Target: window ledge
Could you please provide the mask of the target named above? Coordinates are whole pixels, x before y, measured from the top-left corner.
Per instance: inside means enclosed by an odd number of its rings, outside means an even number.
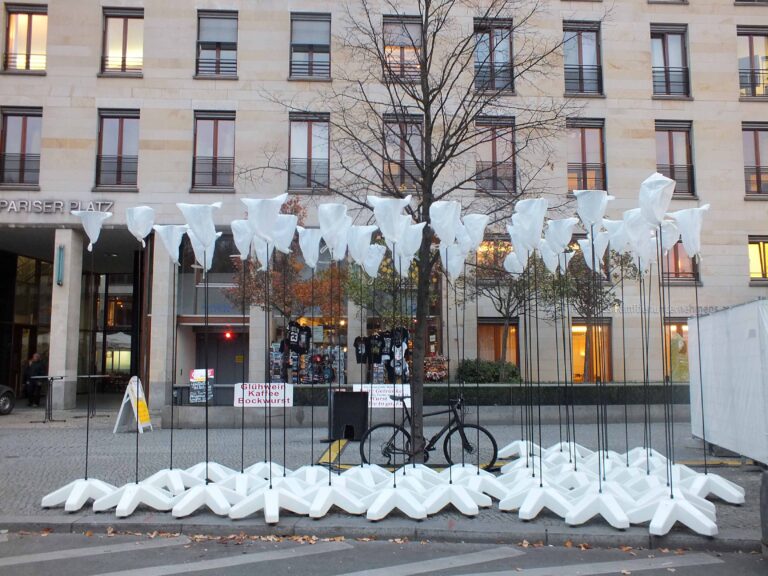
[[[665,279],[664,284],[671,287],[689,287],[693,286],[702,287],[703,283],[699,280],[689,279],[684,279],[672,278],[670,279]]]
[[[565,92],[563,97],[576,98],[601,99],[605,99],[607,95],[603,94],[586,93],[574,92]]]
[[[740,96],[739,99],[740,102],[768,102],[768,96]]]
[[[654,4],[683,5],[687,5],[689,4],[688,0],[648,0],[648,4]]]
[[[91,191],[94,193],[138,193],[139,191],[138,187],[134,186],[106,185],[98,185],[93,187]]]
[[[239,79],[238,75],[226,74],[195,74],[192,79],[199,80],[219,80],[234,81],[238,81]]]
[[[0,183],[0,191],[18,191],[33,192],[37,192],[41,191],[41,187],[37,184],[31,184],[9,183]]]
[[[745,194],[744,199],[746,201],[768,201],[768,194]]]
[[[114,71],[106,72],[102,71],[97,74],[97,78],[143,78],[143,72],[126,72]]]
[[[699,201],[700,199],[697,195],[693,194],[673,194],[672,199],[672,200],[689,201]]]
[[[237,192],[234,187],[222,186],[210,186],[206,187],[192,186],[190,189],[190,193],[229,193],[233,194]]]
[[[287,188],[287,192],[292,194],[309,195],[327,195],[331,193],[329,187],[319,187],[305,188]]]
[[[768,5],[768,1],[760,2],[742,2],[738,0],[735,0],[734,5],[737,6],[766,6]]]
[[[1,71],[0,74],[4,75],[27,76],[47,76],[47,70],[23,70],[7,69]]]
[[[766,279],[750,279],[749,282],[749,286],[752,287],[768,288],[768,278],[764,278]]]
[[[333,81],[332,77],[328,76],[289,76],[286,81],[291,81],[298,82],[296,81],[315,82],[325,82],[329,83]]]
[[[497,94],[501,97],[513,97],[517,95],[516,91],[513,89],[481,89],[475,88],[475,93],[490,94]]]
[[[657,94],[653,94],[651,98],[654,100],[680,101],[693,101],[694,99],[691,95],[677,95]]]

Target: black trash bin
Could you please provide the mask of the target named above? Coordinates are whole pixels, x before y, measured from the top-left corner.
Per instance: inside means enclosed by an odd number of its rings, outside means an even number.
[[[368,423],[368,392],[352,392],[340,390],[332,390],[330,408],[331,413],[330,422],[330,440],[345,440],[359,441],[367,429]]]

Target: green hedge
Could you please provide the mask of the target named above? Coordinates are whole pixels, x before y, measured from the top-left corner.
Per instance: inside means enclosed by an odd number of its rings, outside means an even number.
[[[507,362],[466,359],[460,362],[456,375],[456,382],[478,383],[482,384],[489,383],[501,383],[520,382],[520,376],[518,368],[515,364]]]

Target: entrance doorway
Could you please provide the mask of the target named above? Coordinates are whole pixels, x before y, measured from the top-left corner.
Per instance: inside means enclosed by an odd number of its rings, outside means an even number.
[[[208,368],[214,370],[214,383],[219,384],[234,384],[243,381],[243,366],[245,366],[245,375],[248,380],[248,335],[228,329],[217,329],[208,332],[207,345]],[[197,332],[196,337],[196,368],[204,368],[206,363],[206,340],[204,332]]]

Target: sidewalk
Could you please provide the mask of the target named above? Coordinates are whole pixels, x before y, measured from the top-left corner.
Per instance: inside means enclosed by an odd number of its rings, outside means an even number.
[[[129,518],[119,519],[112,513],[94,514],[88,507],[69,515],[61,509],[40,509],[41,496],[83,475],[86,419],[84,410],[55,412],[54,416],[67,421],[33,425],[30,421],[42,419],[42,410],[20,408],[0,420],[0,530],[105,531],[109,526],[117,530],[145,532],[164,531],[192,534],[264,534],[334,536],[501,543],[585,544],[595,547],[616,547],[760,551],[760,522],[759,499],[761,468],[734,458],[711,456],[710,461],[720,465],[711,469],[746,489],[746,503],[739,507],[717,501],[718,537],[703,537],[677,525],[665,538],[650,537],[646,526],[633,526],[624,531],[615,530],[599,518],[579,527],[569,527],[559,517],[546,513],[527,523],[520,520],[516,513],[499,512],[497,505],[481,511],[477,517],[467,518],[451,509],[419,522],[396,514],[377,522],[335,511],[318,521],[285,513],[276,526],[267,526],[259,515],[238,522],[203,511],[183,519],[174,519],[170,513],[150,512],[141,508]],[[89,475],[116,485],[134,481],[136,435],[112,433],[116,411],[109,403],[99,406],[90,423]],[[318,460],[328,445],[318,441],[328,435],[325,427],[283,429],[278,421],[272,431],[272,461],[285,462],[290,469]],[[156,430],[139,436],[139,477],[144,478],[161,468],[168,467],[171,430]],[[219,429],[208,431],[211,460],[240,470],[240,429]],[[174,430],[174,467],[188,467],[204,459],[205,430]],[[701,469],[703,454],[700,441],[691,437],[689,422],[677,422],[674,429],[676,460]],[[245,430],[245,466],[265,458],[265,436],[262,428]],[[510,413],[511,424],[489,426],[501,447],[521,436],[517,413]],[[609,424],[609,447],[623,453],[625,445],[625,425]],[[590,448],[596,445],[595,425],[578,424],[576,441]],[[341,454],[340,464],[359,464],[358,445],[352,441]],[[558,425],[545,425],[541,432],[544,447],[558,442],[560,431]],[[629,447],[640,445],[644,432],[642,424],[628,425]],[[652,424],[653,447],[664,451],[664,424]]]

